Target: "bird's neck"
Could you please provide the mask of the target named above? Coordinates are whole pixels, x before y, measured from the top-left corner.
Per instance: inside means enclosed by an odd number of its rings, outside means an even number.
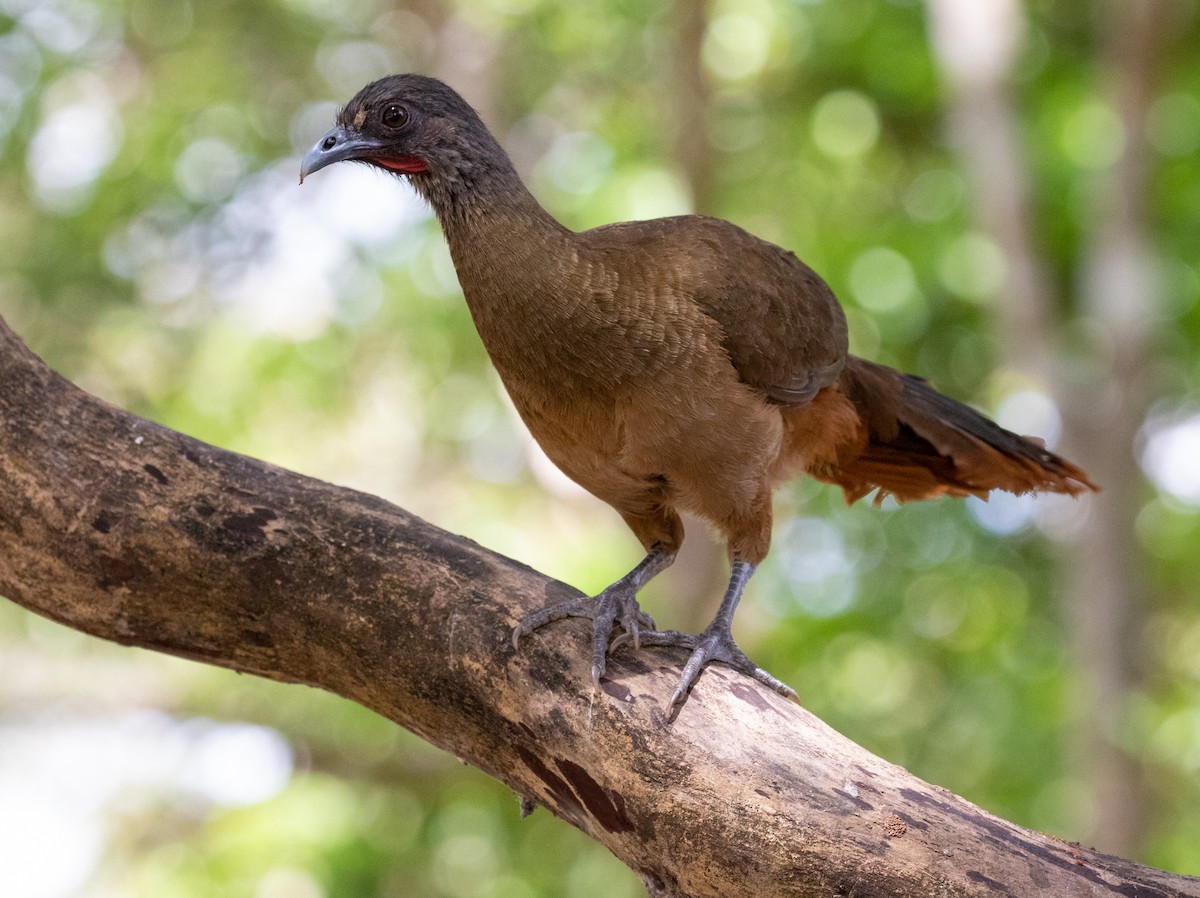
[[[457,183],[443,184],[439,193],[426,192],[442,226],[460,283],[478,333],[510,392],[528,393],[530,375],[541,373],[541,380],[563,389],[570,382],[592,378],[592,373],[581,369],[578,359],[579,329],[585,317],[577,313],[588,292],[578,281],[574,265],[580,254],[579,236],[559,223],[528,191],[510,166],[476,182],[470,194],[457,193]]]
[[[437,216],[448,237],[461,235],[469,238],[488,226],[488,221],[497,217],[518,216],[534,221],[554,222],[526,188],[508,156],[495,139],[479,122],[476,127],[463,129],[465,134],[439,154],[427,173],[411,178],[412,185],[427,201]]]
[[[478,167],[441,180],[422,190],[438,217],[451,252],[459,278],[473,311],[480,305],[507,306],[523,298],[535,303],[541,290],[533,289],[567,252],[576,235],[558,222],[529,192],[506,157],[500,157],[484,169]]]
[[[501,196],[482,194],[461,215],[439,216],[463,292],[480,335],[494,358],[505,353],[504,343],[527,342],[533,338],[528,329],[536,323],[549,324],[551,320],[570,315],[576,295],[562,269],[562,261],[573,257],[575,234],[556,221],[518,181],[512,190]]]
[[[449,202],[433,205],[452,252],[458,256],[457,250],[469,245],[473,258],[488,257],[499,252],[511,260],[517,243],[554,244],[570,233],[544,208],[514,174],[511,180],[490,183],[484,188],[475,188],[467,195],[449,197]]]

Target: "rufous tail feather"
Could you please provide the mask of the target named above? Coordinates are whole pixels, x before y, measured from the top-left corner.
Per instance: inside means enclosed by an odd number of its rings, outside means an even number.
[[[1097,488],[1082,469],[1046,448],[1040,441],[1010,432],[967,406],[937,392],[925,380],[851,356],[836,386],[852,405],[861,423],[857,439],[839,449],[835,459],[808,468],[811,475],[842,487],[850,503],[877,489],[876,502],[891,494],[902,502],[945,495],[986,497],[993,488],[1019,494],[1044,491],[1074,495]]]

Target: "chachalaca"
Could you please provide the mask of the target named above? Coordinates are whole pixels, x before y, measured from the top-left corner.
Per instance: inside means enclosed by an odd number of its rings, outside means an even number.
[[[732,640],[731,621],[748,580],[769,550],[772,527],[771,489],[802,473],[841,487],[849,503],[873,491],[905,501],[942,496],[986,496],[992,488],[1021,493],[1043,490],[1073,494],[1095,487],[1079,467],[935,391],[926,381],[847,354],[847,323],[835,295],[821,278],[791,253],[721,219],[693,215],[611,224],[576,233],[556,221],[526,189],[505,152],[471,107],[448,85],[426,76],[396,75],[368,84],[353,98],[303,159],[300,179],[339,160],[356,160],[402,175],[428,201],[441,223],[475,326],[519,414],[545,452],[565,474],[618,511],[647,551],[638,565],[595,597],[566,601],[534,613],[517,623],[512,641],[564,616],[593,619],[592,678],[598,688],[610,650],[623,643],[682,646],[692,651],[670,703],[676,710],[707,663],[721,661],[788,695],[793,691],[751,662]],[[638,590],[673,562],[685,536],[678,510],[689,510],[712,524],[726,541],[733,572],[715,618],[699,636],[658,630],[637,603]]]

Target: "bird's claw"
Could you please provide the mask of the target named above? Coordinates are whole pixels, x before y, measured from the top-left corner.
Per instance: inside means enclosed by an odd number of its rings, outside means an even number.
[[[685,700],[704,668],[712,661],[719,661],[742,673],[752,677],[785,697],[797,697],[794,690],[753,663],[735,643],[728,628],[717,626],[708,629],[698,635],[685,634],[673,631],[651,631],[640,634],[644,645],[682,647],[692,651],[682,671],[679,682],[670,699],[668,707],[672,716]]]
[[[610,641],[609,648],[610,653],[623,646],[632,642],[635,651],[640,649],[642,631],[655,631],[656,625],[652,617],[639,608],[635,608],[636,614],[631,617],[627,616],[623,617],[620,622],[623,631]]]
[[[798,693],[791,687],[779,680],[763,669],[755,667],[751,675],[760,682],[767,686],[782,696],[799,701]]]
[[[549,623],[569,617],[580,617],[592,619],[594,616],[595,600],[585,596],[579,596],[546,607],[531,613],[520,620],[514,629],[512,639],[514,649],[519,648],[519,642],[522,636],[527,635]]]
[[[640,648],[642,632],[655,630],[655,621],[637,604],[636,591],[619,582],[609,587],[595,597],[580,596],[557,603],[531,613],[519,621],[513,631],[513,647],[518,648],[522,637],[549,623],[569,617],[581,617],[593,620],[593,660],[591,675],[594,689],[599,692],[601,679],[606,673],[607,654],[629,642],[633,643],[635,649]],[[619,628],[621,632],[612,636]]]

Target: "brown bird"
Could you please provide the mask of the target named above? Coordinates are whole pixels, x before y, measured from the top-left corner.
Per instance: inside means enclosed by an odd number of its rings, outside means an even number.
[[[301,179],[334,162],[354,159],[401,175],[428,201],[441,223],[475,326],[516,408],[544,452],[568,476],[618,511],[645,548],[645,558],[597,596],[567,601],[531,614],[516,625],[513,641],[557,619],[582,616],[593,620],[593,681],[598,688],[610,650],[623,643],[685,646],[692,651],[670,705],[679,707],[706,663],[719,660],[787,695],[793,691],[751,662],[731,637],[732,618],[748,580],[767,554],[772,534],[772,488],[802,473],[842,488],[849,503],[874,491],[903,502],[940,496],[985,496],[994,488],[1020,493],[1042,490],[1073,494],[1095,488],[1081,469],[1029,439],[1016,435],[935,390],[921,379],[848,355],[846,318],[831,288],[796,256],[723,220],[693,215],[607,225],[576,233],[557,222],[526,189],[507,155],[470,106],[444,82],[417,75],[395,75],[364,86],[302,160]],[[679,510],[689,510],[711,523],[724,538],[733,569],[715,618],[699,636],[657,630],[636,602],[639,589],[673,562],[685,536]]]

